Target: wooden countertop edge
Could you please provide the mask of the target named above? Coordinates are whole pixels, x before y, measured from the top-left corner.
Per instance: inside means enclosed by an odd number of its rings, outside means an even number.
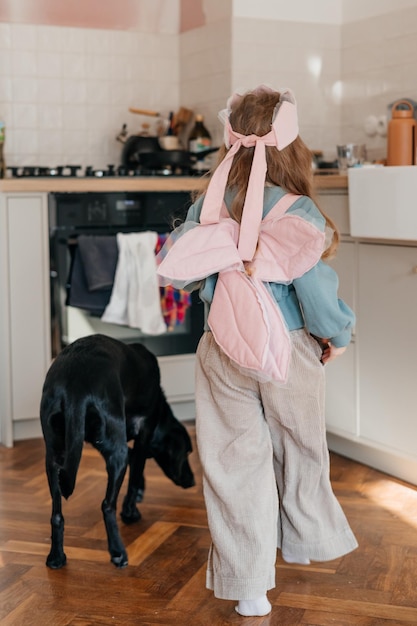
[[[106,178],[49,178],[27,178],[3,179],[0,183],[0,192],[45,192],[49,193],[56,192],[107,192],[164,191],[191,191],[199,188],[199,178],[187,177],[168,178],[158,177]]]
[[[7,193],[15,193],[92,192],[99,192],[172,191],[181,191],[190,192],[198,189],[202,179],[197,177],[166,177],[98,178],[46,178],[13,178],[0,180],[0,192]],[[347,176],[333,175],[315,175],[314,179],[317,190],[338,189],[342,190],[347,189]]]

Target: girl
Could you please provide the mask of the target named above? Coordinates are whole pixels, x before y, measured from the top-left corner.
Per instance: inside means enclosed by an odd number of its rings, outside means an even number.
[[[229,99],[227,109],[220,114],[225,126],[225,146],[220,149],[218,164],[204,190],[190,209],[183,229],[157,269],[162,283],[193,289],[198,287],[207,312],[205,329],[196,354],[196,435],[203,471],[204,493],[212,542],[207,567],[207,585],[218,598],[238,600],[236,611],[243,616],[262,616],[272,610],[266,592],[275,586],[275,563],[277,546],[286,562],[308,564],[312,560],[323,561],[337,558],[355,549],[358,545],[331,487],[324,417],[324,370],[323,365],[343,353],[350,341],[355,315],[337,295],[338,276],[323,260],[335,253],[339,238],[334,223],[313,203],[311,153],[299,136],[296,103],[290,90],[278,92],[263,85],[242,96],[236,94]]]

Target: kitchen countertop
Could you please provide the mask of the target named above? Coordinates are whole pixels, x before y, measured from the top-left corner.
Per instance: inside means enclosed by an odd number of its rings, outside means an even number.
[[[102,178],[84,177],[73,178],[69,177],[34,177],[8,178],[0,180],[0,192],[16,193],[51,192],[97,192],[150,191],[192,191],[198,189],[201,178],[197,177],[164,177],[106,177]],[[314,178],[317,190],[338,189],[347,189],[347,176],[336,174],[322,175],[316,174]]]

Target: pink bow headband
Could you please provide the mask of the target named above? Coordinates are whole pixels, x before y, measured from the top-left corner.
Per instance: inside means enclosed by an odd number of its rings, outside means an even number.
[[[218,223],[228,178],[234,157],[241,146],[248,147],[255,147],[254,154],[241,221],[238,248],[239,253],[243,261],[251,261],[255,253],[263,209],[263,196],[267,167],[265,146],[275,146],[279,150],[283,149],[295,140],[299,133],[297,111],[295,99],[290,89],[285,89],[280,92],[280,99],[273,113],[270,132],[263,136],[251,135],[243,135],[234,131],[230,123],[230,115],[232,107],[244,97],[236,93],[228,99],[227,108],[218,115],[225,125],[224,134],[225,145],[230,149],[214,173],[208,187],[204,201],[200,219],[201,224]],[[268,87],[261,85],[251,93],[259,93],[263,91],[274,92]],[[249,210],[244,210],[249,206]]]

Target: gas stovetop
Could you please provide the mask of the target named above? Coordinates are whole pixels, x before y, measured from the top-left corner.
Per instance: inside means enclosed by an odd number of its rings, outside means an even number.
[[[9,166],[8,169],[12,178],[30,178],[53,177],[69,178],[82,177],[106,178],[111,177],[137,177],[160,176],[200,176],[206,172],[204,171],[191,168],[165,166],[164,168],[159,170],[153,169],[146,169],[142,167],[131,169],[121,165],[117,166],[111,164],[103,169],[97,169],[92,166],[83,167],[78,165],[71,165],[51,167],[31,166]]]

